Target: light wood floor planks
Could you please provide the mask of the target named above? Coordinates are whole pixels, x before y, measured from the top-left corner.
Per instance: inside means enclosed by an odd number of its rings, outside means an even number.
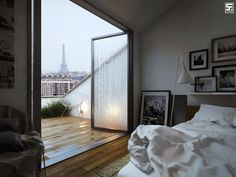
[[[86,119],[82,119],[77,117],[61,117],[63,118],[58,118],[42,119],[42,137],[45,147],[45,158],[47,166],[73,156],[91,147],[91,145],[100,145],[102,141],[107,140],[113,140],[122,134],[114,132],[108,131],[104,131],[94,130],[90,128],[90,120]]]
[[[59,163],[46,168],[47,173],[47,177],[89,177],[93,174],[109,164],[115,161],[128,153],[127,147],[127,143],[129,138],[129,135],[127,135],[104,145],[98,147],[86,152],[74,157]]]

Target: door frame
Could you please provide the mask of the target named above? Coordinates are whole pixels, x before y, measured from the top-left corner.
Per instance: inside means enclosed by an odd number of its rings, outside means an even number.
[[[112,34],[96,37],[91,39],[91,61],[92,61],[91,64],[91,126],[93,129],[104,130],[111,130],[109,129],[97,127],[94,126],[94,41],[107,38],[119,36],[123,35],[127,35],[127,43],[128,47],[127,56],[128,60],[127,63],[128,72],[127,70],[127,107],[128,105],[127,114],[127,131],[114,130],[112,131],[124,132],[128,133],[132,131],[132,127],[130,127],[132,124],[133,123],[129,121],[132,121],[132,103],[130,103],[130,98],[133,99],[132,96],[132,86],[130,78],[132,75],[132,64],[130,64],[130,53],[132,53],[131,48],[132,41],[130,39],[132,35],[131,33],[128,33],[124,31],[125,32],[121,32],[113,34]]]
[[[34,126],[36,131],[41,132],[41,0],[27,0],[28,8],[27,6],[28,11],[27,16],[28,14],[27,22],[28,30],[27,43],[28,47],[27,56],[27,110],[29,115],[33,121]],[[73,2],[88,11],[101,18],[111,24],[115,26],[123,31],[128,34],[128,51],[129,55],[128,68],[128,126],[128,133],[132,132],[133,128],[133,34],[132,30],[120,22],[112,16],[104,12],[86,1],[82,0],[70,0]]]
[[[27,44],[28,48],[27,53],[27,112],[29,117],[33,124],[33,128],[41,134],[41,0],[27,0]]]

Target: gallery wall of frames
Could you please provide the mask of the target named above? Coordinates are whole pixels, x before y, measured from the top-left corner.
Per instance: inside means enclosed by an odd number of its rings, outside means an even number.
[[[205,49],[193,51],[189,52],[189,71],[196,71],[201,72],[200,70],[212,69],[211,70],[212,75],[200,76],[195,77],[195,92],[236,92],[236,35],[232,35],[230,36],[226,36],[214,39],[212,39],[211,44],[211,49]],[[211,51],[211,60],[208,59]],[[217,65],[211,66],[213,63]],[[209,64],[210,64],[211,67],[209,69]],[[232,64],[232,60],[234,64]]]

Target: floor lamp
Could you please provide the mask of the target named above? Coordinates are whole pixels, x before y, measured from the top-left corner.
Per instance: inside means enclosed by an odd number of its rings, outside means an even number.
[[[176,72],[175,83],[174,93],[173,95],[172,104],[171,115],[170,122],[170,126],[172,126],[174,110],[175,100],[176,84],[193,84],[194,82],[194,81],[187,69],[181,56],[181,54],[178,55],[178,60]],[[178,68],[180,61],[182,65],[182,69],[180,74],[178,77]]]

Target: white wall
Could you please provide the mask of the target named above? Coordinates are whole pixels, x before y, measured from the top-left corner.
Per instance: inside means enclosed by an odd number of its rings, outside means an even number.
[[[78,107],[82,100],[83,102],[83,106],[82,108],[84,109],[83,118],[91,119],[91,77],[90,77],[87,79],[82,83],[74,89],[68,93],[64,96],[64,100],[69,101],[69,104],[70,102],[71,106],[74,106],[70,113],[70,115],[75,116],[80,116],[78,111]]]
[[[72,110],[71,110],[69,114],[72,116],[78,117],[82,117],[81,116],[79,112],[81,102],[83,101],[83,103],[82,108],[84,112],[83,114],[83,118],[91,119],[91,77],[90,77],[87,79],[79,85],[63,96],[61,97],[42,97],[41,100],[41,108],[46,106],[50,103],[54,101],[68,101],[70,104]]]
[[[63,97],[42,97],[41,100],[41,108],[42,108],[48,105],[49,103],[57,101],[63,100]]]
[[[174,91],[175,83],[175,77],[177,62],[177,56],[180,50],[182,54],[187,67],[189,63],[188,55],[190,51],[198,50],[208,48],[210,53],[209,57],[209,61],[211,61],[211,40],[218,37],[236,34],[236,14],[232,15],[226,15],[224,12],[224,0],[200,0],[196,1],[192,0],[183,0],[176,6],[171,9],[167,13],[157,20],[142,33],[142,39],[141,43],[142,47],[142,61],[141,65],[142,75],[142,89],[155,89],[153,90],[164,89]],[[188,96],[188,105],[198,105],[201,103],[217,104],[222,105],[236,106],[236,97],[218,96],[209,96],[205,97],[199,96]],[[177,85],[176,94],[186,94],[194,90],[193,86]],[[195,71],[191,72],[192,76],[196,76],[211,75],[211,63],[208,70]],[[225,62],[224,64],[229,64],[233,62]],[[221,63],[217,63],[216,65],[221,65]]]
[[[27,5],[26,0],[15,0],[15,47],[14,45],[15,51],[15,85],[13,89],[0,89],[0,104],[3,105],[9,105],[19,109],[20,110],[26,112],[27,108],[27,64],[26,66],[27,60]]]

